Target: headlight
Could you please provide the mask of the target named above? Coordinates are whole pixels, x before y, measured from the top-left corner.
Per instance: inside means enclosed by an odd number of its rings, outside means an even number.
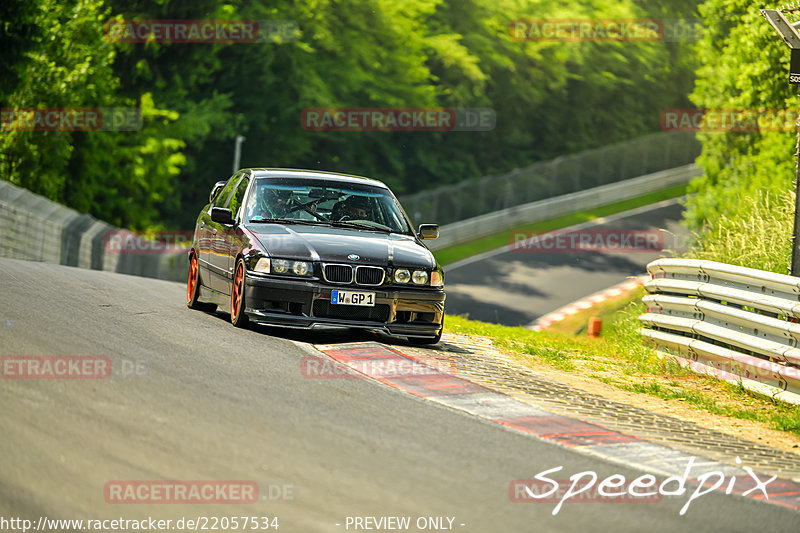
[[[296,275],[301,276],[305,276],[310,272],[311,268],[309,263],[301,261],[295,261],[292,266],[292,272]]]
[[[431,272],[430,281],[430,285],[433,287],[441,287],[444,285],[444,281],[443,276],[439,270],[435,270]]]
[[[271,272],[275,274],[291,274],[299,276],[309,276],[312,272],[312,265],[310,262],[280,259],[273,259],[271,261]]]
[[[290,267],[289,261],[281,259],[274,259],[272,262],[272,272],[280,274],[287,273]]]
[[[408,269],[397,269],[394,274],[394,281],[398,283],[404,283],[402,284],[408,283],[411,279],[411,275]]]
[[[261,258],[259,259],[254,268],[254,272],[263,273],[270,273],[270,258]]]
[[[413,283],[417,285],[423,285],[427,284],[428,280],[428,272],[421,270],[416,270],[413,272],[412,279]]]

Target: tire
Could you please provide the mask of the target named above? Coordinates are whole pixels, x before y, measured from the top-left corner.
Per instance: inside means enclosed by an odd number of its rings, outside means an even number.
[[[245,291],[244,293],[246,272],[243,259],[239,258],[237,261],[231,291],[231,322],[235,328],[245,328],[248,324],[248,318],[244,312],[245,306]]]
[[[204,306],[198,301],[199,293],[199,271],[196,254],[192,253],[190,258],[189,269],[189,276],[187,282],[187,306],[191,309],[200,309]]]

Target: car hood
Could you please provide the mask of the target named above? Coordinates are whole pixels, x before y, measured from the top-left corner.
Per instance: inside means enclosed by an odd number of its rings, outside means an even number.
[[[352,263],[386,266],[434,268],[435,260],[431,252],[419,243],[411,236],[345,228],[335,228],[324,226],[281,225],[277,224],[248,224],[247,229],[253,233],[266,253],[271,256],[314,261]],[[358,259],[349,257],[354,254],[359,255]]]

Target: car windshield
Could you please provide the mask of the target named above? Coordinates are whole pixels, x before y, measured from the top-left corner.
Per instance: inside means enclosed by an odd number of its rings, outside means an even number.
[[[413,234],[410,224],[394,196],[385,188],[359,183],[349,183],[335,180],[261,177],[256,179],[247,201],[245,219],[252,223],[265,222],[280,222],[353,227],[361,229],[406,234]]]

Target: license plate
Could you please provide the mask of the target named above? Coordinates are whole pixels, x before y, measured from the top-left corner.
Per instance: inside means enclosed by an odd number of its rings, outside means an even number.
[[[351,291],[333,290],[331,296],[331,303],[345,305],[366,306],[371,307],[375,305],[375,293],[371,292],[361,292]]]

